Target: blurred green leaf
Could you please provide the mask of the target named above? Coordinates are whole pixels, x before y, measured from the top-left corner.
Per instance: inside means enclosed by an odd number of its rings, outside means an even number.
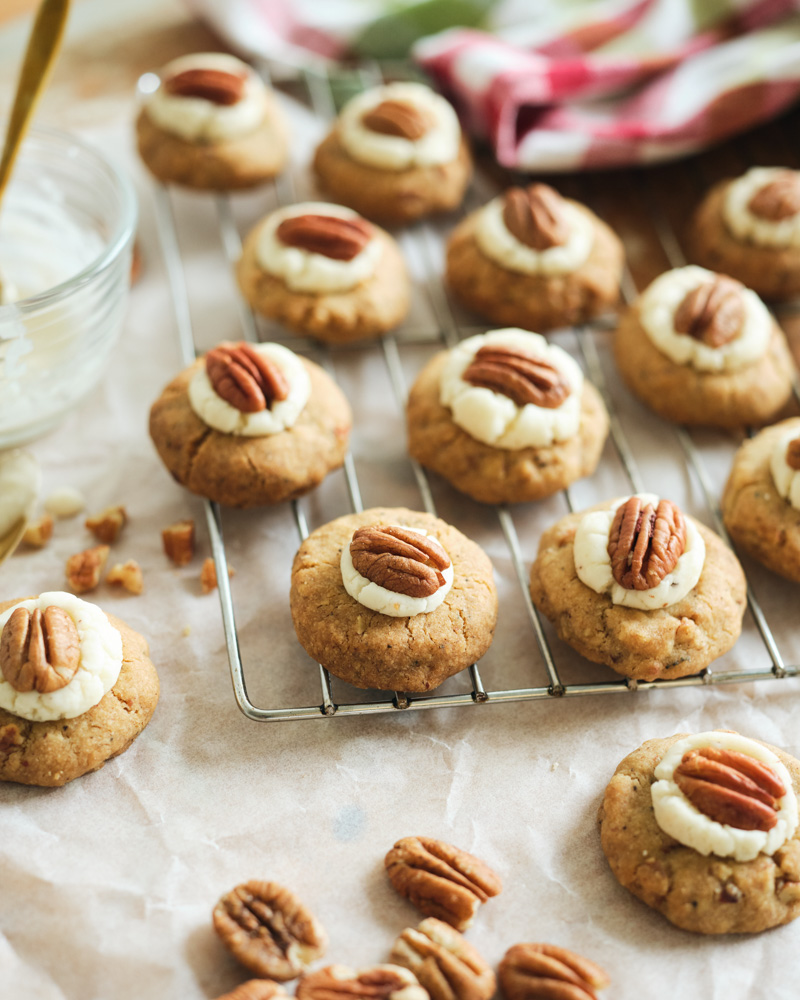
[[[420,38],[455,26],[482,27],[488,12],[498,0],[425,0],[419,3],[389,13],[371,23],[353,43],[353,49],[356,54],[380,59],[403,58],[414,42]]]

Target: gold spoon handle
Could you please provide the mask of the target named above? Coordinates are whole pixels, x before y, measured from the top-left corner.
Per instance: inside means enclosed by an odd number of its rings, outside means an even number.
[[[4,192],[30,119],[46,83],[59,48],[69,10],[70,0],[43,0],[38,10],[31,34],[20,74],[0,164],[0,201]]]

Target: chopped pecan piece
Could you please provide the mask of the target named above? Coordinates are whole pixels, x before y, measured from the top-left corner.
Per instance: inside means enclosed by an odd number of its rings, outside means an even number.
[[[767,764],[740,752],[710,747],[687,751],[675,771],[673,777],[680,790],[698,810],[716,821],[739,829],[768,831],[777,824],[778,800],[786,794],[786,788],[774,770]]]
[[[786,170],[755,193],[751,198],[748,204],[749,211],[759,217],[772,222],[777,222],[795,215],[800,211],[800,172]]]
[[[100,513],[85,519],[85,527],[91,531],[100,542],[110,545],[116,540],[128,519],[125,507],[120,505],[116,505],[107,508]]]
[[[215,563],[213,557],[206,557],[201,568],[200,578],[202,593],[207,594],[218,588],[218,581]],[[235,574],[235,570],[229,566],[228,569],[228,577],[230,578]]]
[[[175,523],[162,530],[162,541],[165,554],[176,566],[185,566],[192,560],[195,549],[195,527],[193,519],[186,519]]]
[[[164,80],[163,85],[166,92],[173,96],[200,98],[221,106],[228,106],[238,103],[243,96],[246,77],[243,73],[231,73],[223,70],[200,67],[188,69],[173,75]]]
[[[106,578],[106,582],[112,585],[122,586],[126,590],[135,595],[140,595],[143,591],[143,573],[138,563],[134,560],[129,560],[124,563],[118,563],[113,566]]]
[[[273,403],[287,398],[289,391],[289,385],[283,373],[275,363],[246,342],[221,344],[206,355],[205,361],[207,374],[215,392],[228,403],[242,412],[249,413],[258,412],[271,407]]]
[[[283,986],[270,980],[262,979],[253,979],[243,983],[231,991],[217,998],[217,1000],[274,1000],[274,998],[283,998],[289,996]]]
[[[513,187],[506,192],[503,219],[506,227],[516,239],[535,250],[540,251],[565,243],[569,235],[569,226],[565,216],[562,197],[550,185],[535,183],[526,188]]]
[[[404,968],[393,965],[379,965],[357,971],[342,965],[332,965],[302,976],[296,989],[296,997],[300,1000],[371,1000],[389,1000],[396,995],[402,994],[402,1000],[428,1000],[428,995],[411,972]]]
[[[97,587],[110,550],[108,545],[98,545],[75,554],[68,559],[66,565],[66,575],[69,585],[75,593],[82,593],[90,591]]]
[[[367,246],[373,236],[373,229],[367,221],[360,218],[345,218],[312,214],[307,214],[286,219],[279,224],[276,231],[276,236],[283,244],[328,257],[335,260],[350,261]]]
[[[740,333],[744,318],[744,305],[741,295],[743,287],[738,281],[723,275],[716,275],[712,281],[702,283],[686,295],[674,314],[674,326],[676,331],[690,336],[715,349],[733,341]]]
[[[800,437],[798,437],[789,442],[785,457],[787,465],[793,470],[800,471]]]
[[[507,396],[519,407],[530,404],[545,408],[558,408],[570,394],[570,387],[557,368],[545,360],[523,351],[508,347],[488,345],[479,349],[473,360],[464,372],[463,379],[473,385],[487,388]]]
[[[595,990],[606,989],[610,981],[605,972],[594,963],[564,948],[548,944],[524,943],[509,948],[499,966],[498,972],[501,988],[507,1000],[596,1000]]]
[[[460,933],[448,924],[433,917],[428,917],[420,923],[417,929],[406,928],[394,943],[390,956],[392,961],[411,970],[433,1000],[489,1000],[494,994],[496,986],[495,976],[490,967],[474,947],[465,940]]]
[[[72,679],[79,666],[81,654],[79,634],[72,617],[60,607],[51,604],[43,612],[37,608],[32,612],[22,607],[16,608],[9,617],[0,635],[0,671],[7,682],[19,692],[51,693],[67,685]]]
[[[362,124],[371,131],[378,133],[401,137],[413,141],[417,140],[427,133],[435,124],[435,120],[429,112],[408,102],[395,100],[385,100],[362,116]]]
[[[431,596],[446,582],[442,572],[451,565],[449,557],[439,542],[411,529],[397,526],[371,525],[356,530],[350,544],[350,552],[354,567],[360,574],[376,584],[394,592],[416,598]]]
[[[398,841],[385,857],[385,867],[394,888],[425,914],[443,920],[461,932],[469,926],[479,905],[500,893],[502,886],[501,880],[486,864],[474,856],[453,846],[430,837],[407,837]]]
[[[652,503],[646,504],[635,495],[618,507],[610,529],[607,549],[614,579],[627,590],[647,590],[657,586],[675,567],[686,546],[686,523],[680,510],[672,501],[660,500],[656,508]]]
[[[40,548],[44,547],[53,536],[54,521],[52,516],[47,513],[37,519],[28,523],[23,536],[23,542],[32,547]]]
[[[225,945],[240,962],[257,975],[283,982],[294,979],[310,964],[323,955],[327,945],[327,937],[322,927],[308,909],[288,890],[276,883],[254,880],[240,885],[220,899],[213,911],[213,926]]]

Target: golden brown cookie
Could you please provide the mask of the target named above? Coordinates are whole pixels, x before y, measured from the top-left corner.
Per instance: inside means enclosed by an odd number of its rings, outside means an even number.
[[[636,396],[663,418],[679,423],[733,429],[751,425],[761,425],[777,418],[790,398],[795,365],[782,330],[774,321],[767,351],[754,362],[732,370],[716,372],[699,371],[688,364],[678,364],[661,352],[650,339],[642,326],[638,307],[635,303],[622,315],[614,340],[614,357],[624,381]]]
[[[800,511],[779,494],[771,472],[770,463],[775,445],[786,431],[793,427],[800,438],[800,418],[793,418],[767,428],[751,439],[745,440],[735,454],[731,471],[722,497],[721,506],[724,523],[736,545],[773,571],[795,582],[800,582]]]
[[[331,673],[357,687],[416,692],[428,692],[481,657],[491,645],[497,616],[497,598],[491,563],[480,547],[447,523],[428,514],[400,508],[375,508],[336,519],[313,532],[302,544],[294,560],[290,597],[292,618],[299,642],[312,658],[323,664]],[[443,602],[433,611],[408,617],[393,617],[361,605],[344,587],[340,562],[343,546],[349,546],[355,530],[374,524],[403,526],[427,531],[441,543],[453,564],[453,585]]]
[[[150,658],[146,640],[116,617],[108,615],[108,620],[122,635],[123,666],[115,684],[94,707],[75,718],[41,722],[29,721],[0,708],[0,780],[47,787],[61,786],[86,773],[99,769],[108,760],[124,752],[150,721],[159,697],[159,679]],[[0,603],[1,613],[25,598]]]
[[[687,734],[680,734],[663,739],[649,740],[620,763],[606,789],[599,815],[601,845],[615,877],[626,889],[680,928],[702,934],[753,933],[790,922],[800,914],[800,828],[771,856],[762,853],[748,861],[703,854],[678,842],[657,824],[650,794],[656,768],[670,747]],[[760,743],[775,754],[788,771],[796,794],[800,794],[800,762],[779,748]]]
[[[294,290],[281,278],[264,269],[258,261],[257,248],[262,230],[269,221],[269,216],[249,233],[244,243],[242,255],[237,265],[237,279],[244,297],[255,311],[301,335],[314,337],[326,343],[341,344],[380,336],[401,323],[409,309],[410,289],[405,263],[399,248],[390,235],[383,230],[370,226],[382,249],[371,277],[345,290],[318,293]]]
[[[448,354],[441,351],[426,365],[411,388],[407,408],[408,450],[413,458],[441,475],[460,491],[477,500],[487,503],[519,502],[540,499],[549,496],[578,479],[592,474],[596,468],[608,431],[608,416],[603,402],[594,386],[584,380],[581,402],[581,420],[578,434],[548,447],[512,449],[494,447],[478,440],[455,423],[450,410],[440,402],[440,379]]]
[[[623,245],[610,228],[580,203],[567,200],[572,207],[590,220],[594,231],[594,239],[588,257],[576,270],[560,274],[533,274],[507,269],[485,254],[476,240],[475,231],[481,209],[468,215],[456,228],[448,241],[446,263],[446,280],[459,299],[477,313],[498,326],[511,326],[539,332],[583,322],[614,307],[619,297],[619,284],[624,256]]]
[[[695,211],[686,233],[686,251],[690,260],[712,270],[732,276],[765,298],[781,300],[792,298],[800,293],[800,247],[771,247],[740,240],[732,233],[725,221],[722,208],[732,181],[722,181],[712,188]]]
[[[607,593],[598,593],[580,580],[575,566],[574,541],[578,526],[587,512],[611,509],[613,501],[562,518],[542,535],[531,573],[531,594],[535,605],[555,624],[559,637],[592,662],[605,664],[621,675],[647,681],[695,675],[733,646],[740,633],[745,604],[745,577],[735,556],[715,533],[698,522],[693,522],[705,543],[705,558],[698,582],[684,598],[664,608],[642,610],[614,604]]]
[[[247,437],[215,430],[198,416],[189,400],[188,387],[195,373],[203,368],[204,360],[200,359],[170,382],[150,410],[150,435],[163,462],[176,480],[193,492],[225,505],[245,508],[280,502],[298,497],[314,487],[331,471],[343,464],[352,420],[350,408],[344,396],[330,377],[314,363],[301,359],[311,381],[310,395],[294,426],[278,433]]]

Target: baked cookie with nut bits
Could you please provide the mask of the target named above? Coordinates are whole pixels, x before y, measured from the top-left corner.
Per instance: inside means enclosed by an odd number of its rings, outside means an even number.
[[[378,337],[403,321],[409,307],[410,287],[405,264],[396,242],[389,234],[345,207],[323,203],[301,203],[273,212],[258,224],[245,239],[243,252],[237,266],[237,279],[243,295],[255,311],[295,332],[333,345]]]
[[[287,135],[284,121],[273,94],[251,67],[231,55],[219,53],[196,53],[173,60],[160,73],[157,88],[146,96],[136,124],[139,154],[151,173],[159,180],[199,190],[223,191],[250,188],[266,182],[284,169],[287,153]]]
[[[411,455],[424,466],[439,473],[458,490],[485,503],[519,502],[542,499],[595,472],[608,431],[608,415],[598,391],[585,379],[576,361],[560,347],[548,343],[542,336],[517,329],[504,329],[468,338],[449,351],[436,354],[419,375],[410,392],[407,407],[408,448]]]
[[[739,548],[774,572],[794,582],[800,582],[800,418],[795,417],[766,428],[754,437],[744,441],[735,454],[731,471],[722,496],[721,506],[724,523],[732,539]]]
[[[633,393],[660,416],[679,423],[731,429],[771,422],[779,416],[791,396],[795,365],[783,332],[756,293],[726,275],[716,274],[694,265],[668,271],[657,278],[622,316],[614,340],[614,355],[620,374]]]
[[[316,150],[313,166],[319,185],[331,198],[382,224],[401,225],[438,213],[453,210],[460,205],[472,174],[472,160],[455,111],[445,99],[421,83],[400,82],[373,88],[354,97],[343,107],[332,129]]]
[[[606,789],[599,815],[601,845],[614,875],[623,887],[683,930],[705,934],[754,933],[788,923],[800,915],[800,837],[797,796],[800,791],[800,762],[783,750],[730,731],[715,731],[650,740],[621,761]]]
[[[352,419],[349,404],[336,384],[320,367],[278,344],[223,343],[176,376],[165,388],[150,410],[150,435],[161,458],[173,478],[194,493],[224,505],[245,508],[277,503],[304,495],[344,462]]]
[[[358,687],[427,693],[480,658],[491,645],[497,617],[497,596],[491,563],[481,548],[452,526],[434,516],[401,508],[375,508],[336,519],[313,532],[299,547],[292,569],[290,600],[292,619],[298,640],[309,655],[336,676]]]
[[[610,228],[583,204],[564,198],[549,185],[535,183],[526,188],[514,187],[465,218],[454,231],[447,245],[446,279],[456,296],[466,305],[491,323],[539,331],[573,325],[590,319],[613,308],[617,303],[624,256],[622,243]]]
[[[746,579],[735,555],[714,532],[682,512],[676,503],[645,493],[605,503],[561,519],[543,534],[531,573],[531,594],[535,605],[555,624],[559,637],[588,659],[608,666],[618,673],[637,680],[676,678],[698,673],[733,646],[740,633],[745,604]]]
[[[800,295],[800,171],[777,167],[754,167],[738,178],[721,182],[711,189],[694,214],[687,233],[687,254],[692,261],[709,269],[731,275],[766,299],[784,300]]]
[[[45,592],[37,597],[0,603],[0,780],[40,786],[61,786],[104,765],[106,761],[126,751],[149,722],[159,698],[159,681],[144,638],[119,620],[77,596],[63,592]]]

